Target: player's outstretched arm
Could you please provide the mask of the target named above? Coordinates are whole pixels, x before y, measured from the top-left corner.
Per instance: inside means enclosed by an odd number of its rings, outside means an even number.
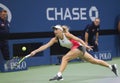
[[[41,46],[37,49],[36,49],[29,54],[31,56],[33,56],[37,53],[43,51],[54,44],[55,42],[56,44],[57,40],[55,37],[53,38],[47,43]]]

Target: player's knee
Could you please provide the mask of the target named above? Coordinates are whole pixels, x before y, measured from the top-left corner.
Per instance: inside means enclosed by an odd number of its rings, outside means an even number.
[[[63,56],[62,61],[69,61],[70,60],[69,57]]]

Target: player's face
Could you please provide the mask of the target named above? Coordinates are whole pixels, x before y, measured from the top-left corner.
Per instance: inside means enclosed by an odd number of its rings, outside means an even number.
[[[61,35],[62,31],[59,29],[55,28],[54,31],[55,36],[59,37]]]
[[[99,19],[95,19],[94,23],[97,27],[100,23],[100,20]]]

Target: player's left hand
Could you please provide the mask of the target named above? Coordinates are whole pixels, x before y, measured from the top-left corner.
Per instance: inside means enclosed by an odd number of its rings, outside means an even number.
[[[88,46],[87,44],[86,49],[89,51],[93,50],[92,47],[94,46]]]

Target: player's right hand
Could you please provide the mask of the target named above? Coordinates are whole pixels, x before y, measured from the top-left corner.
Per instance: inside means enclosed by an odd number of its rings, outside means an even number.
[[[34,56],[36,53],[36,51],[33,51],[29,54],[32,56]]]

